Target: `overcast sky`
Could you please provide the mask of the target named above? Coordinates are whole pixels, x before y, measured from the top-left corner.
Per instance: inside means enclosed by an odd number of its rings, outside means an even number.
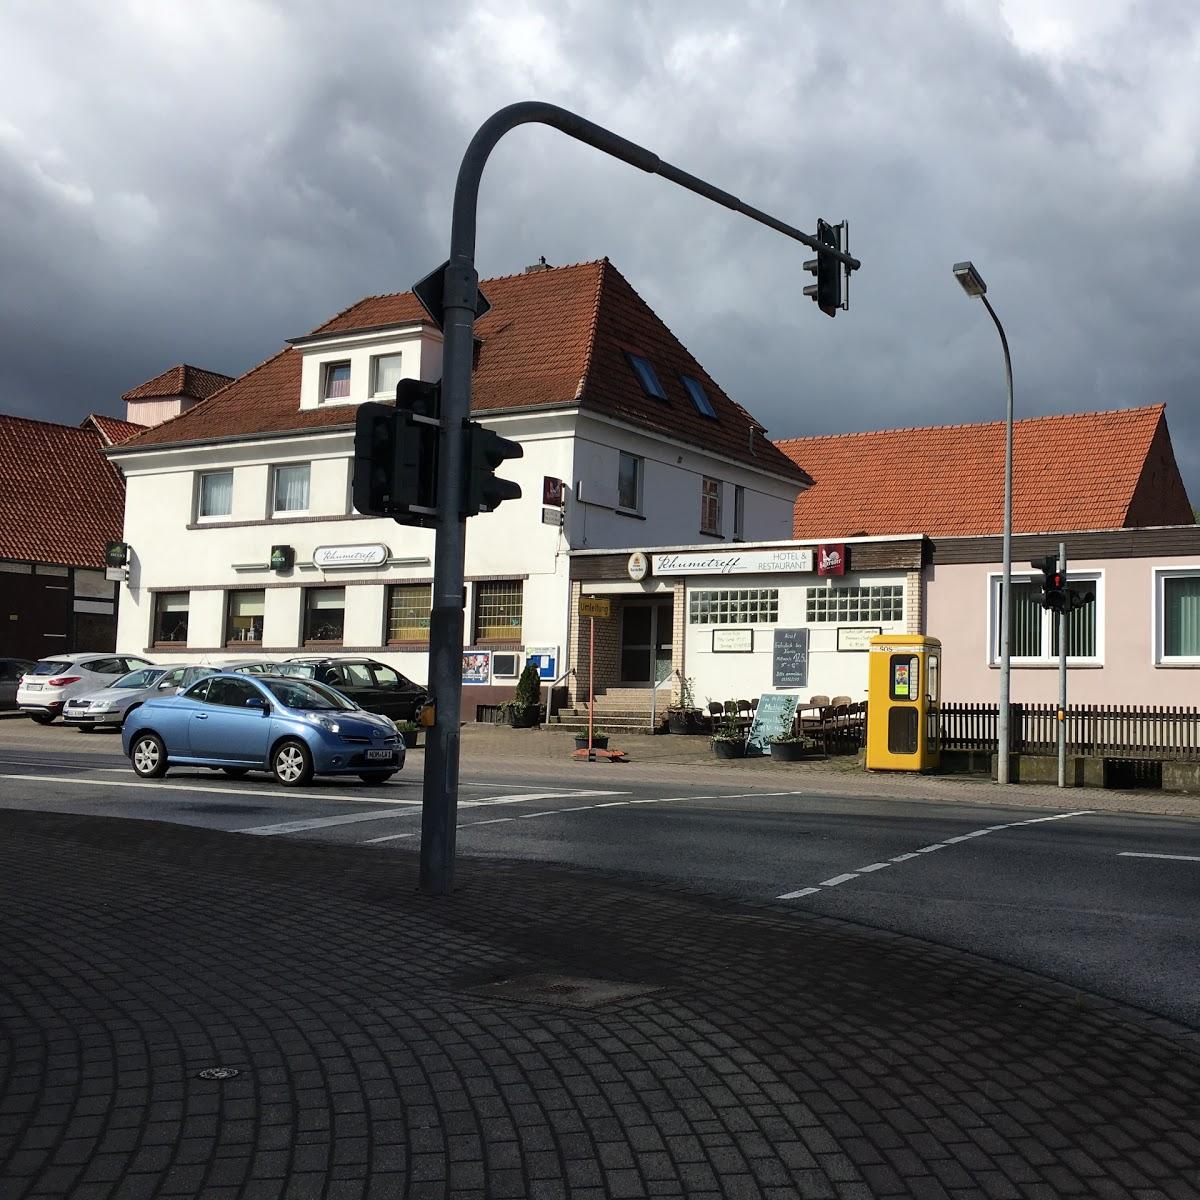
[[[478,263],[482,276],[515,272],[543,255],[554,265],[609,256],[720,383],[778,436],[1003,418],[1000,342],[980,302],[967,300],[950,273],[955,260],[971,258],[984,276],[1013,348],[1018,416],[1164,402],[1192,501],[1200,504],[1199,274],[1191,269],[1200,227],[1200,15],[1183,0],[946,0],[942,3],[661,2],[304,3],[5,0],[0,12],[6,76],[0,93],[0,410],[72,422],[93,410],[122,414],[121,393],[180,360],[236,375],[363,295],[405,289],[446,256],[452,183],[466,142],[485,116],[512,100],[540,98],[574,110],[803,229],[846,218],[862,269],[853,279],[850,310],[830,321],[802,294],[804,247],[540,126],[506,136],[483,177]]]

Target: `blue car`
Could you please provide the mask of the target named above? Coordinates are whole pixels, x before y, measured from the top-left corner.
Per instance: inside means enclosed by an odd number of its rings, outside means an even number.
[[[302,787],[316,774],[354,774],[367,784],[385,783],[405,762],[405,745],[391,719],[367,712],[331,687],[312,680],[222,672],[207,677],[171,697],[151,699],[136,709],[123,728],[123,746],[138,777],[159,779],[170,766],[206,766],[239,778],[252,770],[270,771],[281,785]]]

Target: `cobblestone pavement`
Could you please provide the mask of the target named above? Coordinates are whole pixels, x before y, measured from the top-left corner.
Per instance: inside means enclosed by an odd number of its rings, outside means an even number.
[[[1200,1045],[1196,1033],[973,957],[806,914],[577,872],[464,861],[454,898],[436,902],[414,893],[415,860],[409,853],[242,837],[185,827],[59,815],[0,812],[0,1196],[138,1200],[142,1197],[385,1198],[581,1197],[960,1198],[1200,1198]],[[602,1002],[569,979],[610,980],[655,989]],[[506,1000],[490,984],[521,977],[530,995]],[[241,1072],[225,1082],[196,1077],[213,1065]]]

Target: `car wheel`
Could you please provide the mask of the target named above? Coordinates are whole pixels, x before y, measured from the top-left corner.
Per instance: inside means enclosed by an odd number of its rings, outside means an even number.
[[[130,749],[130,758],[134,773],[143,778],[161,778],[166,772],[168,764],[165,745],[157,735],[145,732],[137,737]]]
[[[31,719],[40,725],[48,725],[53,722],[54,718],[53,714],[43,713],[30,713]]]
[[[239,767],[221,767],[222,772],[231,778],[240,779],[248,774],[249,768]]]
[[[372,771],[359,773],[359,778],[364,784],[373,785],[383,784],[390,780],[395,773],[394,771]]]
[[[311,754],[304,743],[296,739],[289,739],[280,743],[273,751],[271,765],[272,772],[277,781],[286,786],[304,786],[312,780],[313,766]]]

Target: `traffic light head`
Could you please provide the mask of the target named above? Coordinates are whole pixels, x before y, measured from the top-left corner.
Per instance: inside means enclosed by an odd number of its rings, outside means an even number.
[[[505,460],[523,457],[523,449],[520,444],[502,437],[476,422],[467,422],[464,431],[466,476],[463,500],[463,515],[472,516],[484,511],[492,511],[505,500],[520,498],[522,489],[517,483],[496,476],[495,471]]]
[[[804,269],[816,276],[816,283],[805,286],[804,293],[816,302],[822,311],[831,317],[836,316],[837,310],[845,306],[843,279],[844,273],[843,265],[836,257],[818,250],[817,258],[804,262]],[[843,225],[835,226],[822,219],[818,219],[816,237],[819,242],[836,250],[843,249]]]
[[[424,526],[435,524],[439,427],[433,419],[438,403],[438,385],[422,384],[418,381],[402,381],[397,390],[397,406],[369,402],[359,406],[356,416],[353,483],[353,504],[358,513],[392,517],[400,523]],[[402,396],[414,407],[403,407]],[[416,384],[416,389],[406,389],[405,384]]]

